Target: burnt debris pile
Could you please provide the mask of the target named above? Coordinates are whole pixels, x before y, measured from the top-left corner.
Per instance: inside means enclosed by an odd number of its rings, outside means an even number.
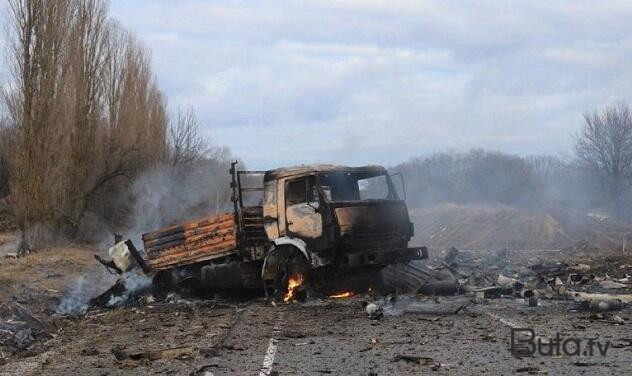
[[[30,350],[39,345],[43,342],[52,338],[53,329],[51,325],[34,317],[30,311],[22,305],[16,302],[9,302],[5,303],[0,303],[0,349],[4,355],[0,357],[0,363],[5,357],[21,351]]]
[[[460,252],[453,248],[442,263],[458,276],[460,287],[464,293],[473,295],[477,300],[507,297],[523,298],[532,306],[537,306],[540,299],[565,300],[575,300],[580,308],[594,310],[611,310],[613,306],[621,308],[632,302],[632,256],[623,254],[584,258],[579,262],[554,257],[528,256],[529,251],[504,251],[483,253],[479,252]],[[556,252],[549,252],[554,256]]]

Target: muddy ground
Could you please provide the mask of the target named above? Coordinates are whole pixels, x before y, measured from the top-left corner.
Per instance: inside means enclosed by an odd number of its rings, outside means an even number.
[[[73,317],[56,315],[55,310],[60,301],[82,274],[92,290],[106,289],[112,281],[94,262],[91,249],[77,246],[65,246],[42,251],[17,260],[3,258],[0,262],[0,302],[16,302],[28,308],[35,316],[51,326],[51,338],[18,353],[0,355],[0,375],[138,375],[155,374],[178,375],[289,374],[323,375],[462,374],[545,374],[632,375],[632,312],[630,308],[617,312],[624,323],[616,323],[591,319],[589,313],[575,311],[573,301],[540,301],[540,307],[530,307],[523,299],[488,299],[451,315],[409,313],[386,315],[379,320],[369,320],[360,302],[373,299],[368,296],[273,305],[261,298],[229,300],[225,297],[187,299],[173,295],[166,303],[144,302],[115,309],[98,309]],[[553,356],[513,357],[509,351],[512,326],[533,328],[538,336],[548,339],[560,334],[561,338],[595,339],[604,344],[609,340],[610,346],[605,356]],[[179,348],[179,357],[166,359],[117,359],[116,354],[133,354]],[[516,263],[559,257],[555,252],[523,252],[515,256]],[[459,296],[426,301],[439,307],[446,307],[469,299]]]

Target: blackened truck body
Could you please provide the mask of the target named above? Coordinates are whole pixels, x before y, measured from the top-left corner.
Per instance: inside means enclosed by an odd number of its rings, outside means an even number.
[[[379,166],[350,167],[330,165],[313,165],[262,171],[237,171],[234,163],[231,168],[234,211],[171,226],[143,235],[146,259],[137,252],[131,252],[146,272],[154,274],[154,285],[162,290],[181,283],[190,283],[210,289],[262,288],[280,291],[287,287],[288,277],[299,274],[315,288],[323,287],[335,275],[349,276],[377,270],[388,264],[426,258],[427,254],[425,247],[411,248],[407,246],[414,232],[405,201],[399,197],[392,179],[384,168]]]

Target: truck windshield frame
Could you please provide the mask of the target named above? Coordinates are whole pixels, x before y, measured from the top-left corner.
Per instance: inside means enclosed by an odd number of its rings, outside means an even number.
[[[316,173],[316,183],[319,192],[324,201],[329,203],[336,202],[368,201],[373,200],[400,200],[388,173],[385,171],[371,172],[334,171],[330,172],[320,172]]]

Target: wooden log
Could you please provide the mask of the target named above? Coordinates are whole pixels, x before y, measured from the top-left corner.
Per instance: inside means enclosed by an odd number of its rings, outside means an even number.
[[[223,233],[229,231],[234,232],[235,228],[233,221],[227,221],[225,222],[211,225],[191,230],[180,232],[150,240],[145,240],[144,243],[145,249],[160,248],[165,245],[180,241],[182,242],[187,241],[190,239],[196,239],[214,233]]]
[[[218,223],[229,221],[234,221],[234,217],[232,213],[225,213],[216,215],[194,220],[189,221],[164,228],[143,234],[143,240],[151,240],[176,233],[195,229],[196,228],[203,227]]]
[[[177,243],[172,245],[159,248],[149,249],[148,254],[149,258],[154,258],[179,252],[180,249],[195,248],[211,246],[216,245],[228,240],[235,240],[236,238],[234,232],[230,231],[219,234],[206,238],[198,238],[195,240],[189,240]]]
[[[181,266],[191,264],[197,262],[223,257],[236,252],[236,241],[226,241],[220,245],[216,245],[212,247],[208,248],[203,247],[198,249],[189,250],[185,250],[179,253],[169,255],[157,258],[149,261],[149,265],[153,269],[163,268],[167,266],[174,266],[176,265]]]

